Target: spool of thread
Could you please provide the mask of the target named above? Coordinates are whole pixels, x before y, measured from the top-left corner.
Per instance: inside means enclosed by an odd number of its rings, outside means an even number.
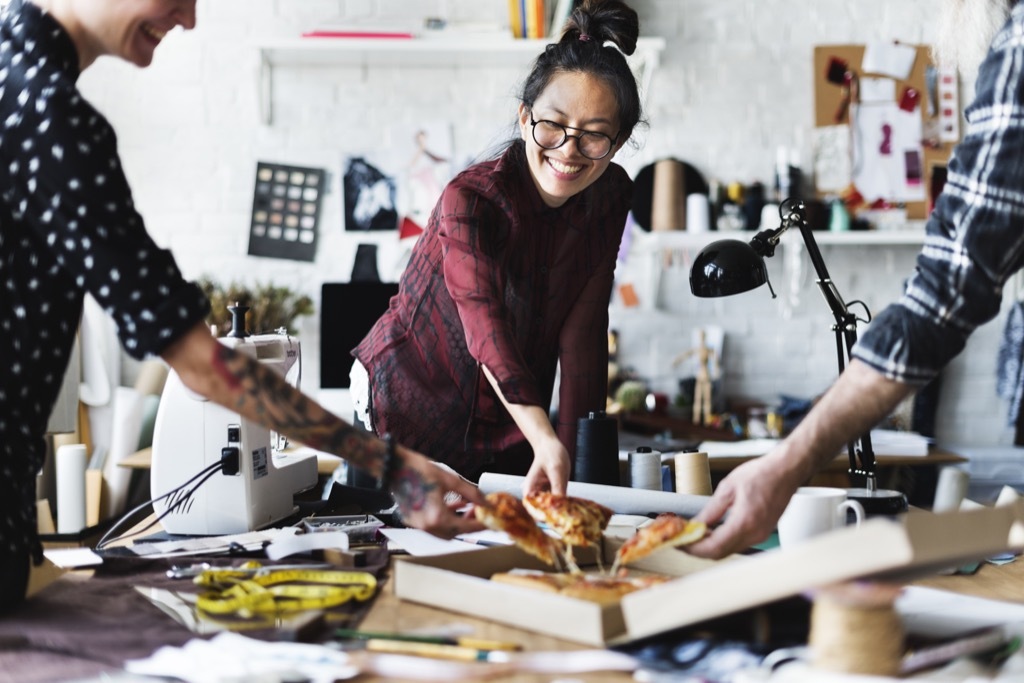
[[[681,162],[675,159],[663,159],[655,163],[652,194],[651,215],[651,231],[660,231],[679,230],[684,228],[686,224],[686,201],[684,173],[684,168]]]
[[[961,503],[966,495],[969,481],[969,473],[963,470],[955,467],[944,467],[939,472],[932,509],[936,513],[959,509]]]
[[[587,417],[578,419],[577,425],[575,461],[572,480],[580,482],[617,486],[621,484],[619,466],[619,453],[617,427],[617,420],[606,415],[604,411],[591,411]]]
[[[708,198],[705,194],[695,192],[688,195],[686,199],[686,231],[693,233],[704,233],[710,231],[710,211]]]
[[[813,666],[820,669],[843,673],[885,676],[898,675],[904,648],[904,633],[901,619],[893,606],[900,591],[900,587],[876,584],[840,584],[820,591],[815,595],[812,608],[809,641]]]
[[[634,488],[662,491],[662,483],[661,452],[646,446],[642,446],[629,453],[630,477],[630,486]]]
[[[712,495],[712,484],[707,452],[683,452],[674,455],[675,477],[675,491],[679,493],[697,495]]]
[[[58,447],[55,458],[56,493],[57,501],[57,533],[77,533],[86,527],[86,481],[87,454],[85,444],[70,444]]]

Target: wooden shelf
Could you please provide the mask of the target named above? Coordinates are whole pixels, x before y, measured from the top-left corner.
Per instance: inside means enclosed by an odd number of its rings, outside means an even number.
[[[839,232],[815,231],[814,238],[819,246],[921,246],[924,242],[924,221],[912,221],[897,230],[874,230]],[[748,241],[757,233],[752,231],[714,231],[699,233],[679,231],[645,232],[639,230],[634,232],[632,248],[636,253],[657,252],[664,248],[701,248],[714,241],[726,239]],[[803,244],[798,232],[792,231],[784,235],[781,241],[781,246]]]
[[[277,67],[372,66],[403,65],[421,67],[458,67],[462,69],[479,69],[498,65],[527,66],[550,42],[543,39],[516,39],[502,36],[471,34],[408,39],[368,38],[363,39],[337,38],[298,38],[270,41],[258,44],[260,75],[260,120],[269,125],[272,121],[272,103],[274,72]],[[665,39],[658,37],[639,38],[635,53],[627,58],[637,75],[642,93],[648,93],[652,74],[665,47]]]

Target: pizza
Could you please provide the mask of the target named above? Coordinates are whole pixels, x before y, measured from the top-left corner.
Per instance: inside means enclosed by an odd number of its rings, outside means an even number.
[[[627,564],[646,556],[663,547],[675,547],[699,541],[706,534],[707,528],[704,522],[688,520],[672,513],[662,513],[650,524],[641,528],[618,549],[612,569],[613,575],[619,566]]]
[[[605,605],[616,604],[624,595],[670,580],[670,577],[654,576],[632,577],[543,572],[532,570],[513,570],[492,575],[491,580],[500,583],[508,584],[560,595]]]
[[[507,533],[514,543],[527,552],[553,567],[556,563],[560,553],[558,542],[543,532],[521,501],[511,494],[499,491],[490,493],[486,497],[487,504],[474,506],[474,513],[477,519],[490,529]]]
[[[614,511],[598,503],[585,499],[546,492],[534,492],[525,496],[523,502],[528,512],[539,522],[545,523],[558,533],[568,546],[587,546],[600,544],[604,532]]]

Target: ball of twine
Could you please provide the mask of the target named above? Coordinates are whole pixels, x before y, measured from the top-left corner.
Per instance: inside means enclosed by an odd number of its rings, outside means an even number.
[[[846,673],[891,676],[898,674],[904,649],[904,634],[901,620],[894,607],[895,600],[901,590],[897,587],[874,584],[844,584],[819,591],[815,596],[812,608],[809,642],[813,666],[821,669]]]

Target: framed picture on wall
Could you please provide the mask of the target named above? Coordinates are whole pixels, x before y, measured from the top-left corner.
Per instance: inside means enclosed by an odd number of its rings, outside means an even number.
[[[394,230],[398,229],[399,217],[397,202],[397,192],[398,182],[392,165],[388,164],[386,159],[375,159],[368,156],[350,156],[345,159],[343,164],[342,185],[344,222],[345,230],[362,232]]]

